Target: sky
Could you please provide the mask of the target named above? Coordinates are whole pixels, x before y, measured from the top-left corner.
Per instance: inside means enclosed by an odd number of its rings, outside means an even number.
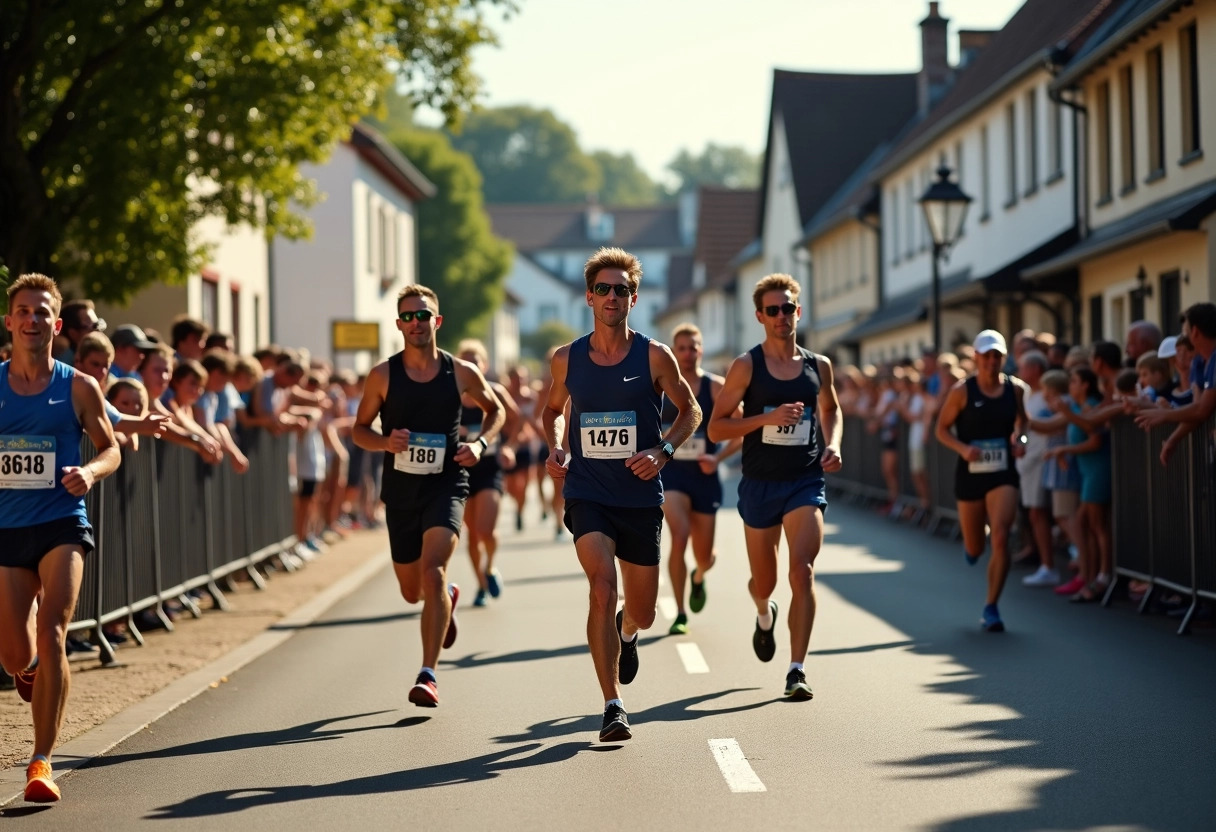
[[[862,72],[911,72],[920,68],[919,22],[928,14],[925,0],[602,0],[519,0],[520,10],[508,20],[492,19],[501,46],[480,48],[474,52],[474,69],[484,82],[483,105],[527,104],[550,109],[576,130],[583,149],[631,152],[653,178],[662,178],[664,166],[683,147],[699,152],[707,142],[742,146],[757,155],[764,150],[773,69]],[[999,29],[1021,4],[1020,0],[941,0],[941,14],[949,19],[952,62],[957,50],[957,29]]]

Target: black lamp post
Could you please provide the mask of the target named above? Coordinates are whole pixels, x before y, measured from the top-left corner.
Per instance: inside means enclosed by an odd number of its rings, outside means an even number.
[[[950,180],[952,169],[943,164],[937,171],[938,180],[932,183],[919,200],[933,241],[932,280],[932,322],[934,351],[941,351],[940,261],[960,236],[968,209],[972,198],[963,192],[956,183]]]

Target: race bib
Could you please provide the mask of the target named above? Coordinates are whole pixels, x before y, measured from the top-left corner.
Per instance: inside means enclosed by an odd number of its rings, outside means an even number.
[[[621,412],[600,412],[580,414],[580,437],[583,457],[590,459],[627,459],[636,453],[637,437],[637,420],[635,411],[623,411]]]
[[[971,445],[980,449],[982,453],[981,458],[968,464],[968,471],[973,474],[998,473],[1008,469],[1008,448],[1006,443],[1003,439],[974,440]]]
[[[700,457],[706,454],[707,443],[705,436],[694,435],[687,440],[679,447],[675,449],[673,459],[683,461],[698,461]],[[663,425],[663,434],[666,435],[670,432],[671,425]]]
[[[411,432],[407,449],[395,454],[394,461],[395,470],[410,474],[425,475],[442,473],[445,459],[447,438],[441,434],[419,433]]]
[[[55,485],[56,442],[55,437],[0,435],[0,488],[13,489],[53,489]]]
[[[762,432],[762,444],[789,446],[809,445],[810,441],[811,413],[809,409],[804,411],[802,420],[798,424],[785,426],[765,425]],[[765,407],[765,413],[771,412],[777,408],[771,407]]]

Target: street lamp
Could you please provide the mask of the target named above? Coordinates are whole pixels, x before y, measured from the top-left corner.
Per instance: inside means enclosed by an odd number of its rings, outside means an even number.
[[[950,180],[952,169],[944,164],[937,171],[938,180],[932,183],[919,200],[933,241],[932,282],[932,311],[933,345],[935,351],[941,351],[940,261],[957,240],[961,233],[968,208],[972,198],[963,192],[956,183]]]

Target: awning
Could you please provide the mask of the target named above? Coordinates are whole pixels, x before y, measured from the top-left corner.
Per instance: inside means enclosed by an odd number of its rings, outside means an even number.
[[[864,338],[883,334],[927,319],[932,289],[931,285],[922,285],[887,299],[881,306],[858,324],[836,340],[841,343],[855,343]],[[970,282],[970,270],[966,269],[961,272],[942,279],[940,286],[941,295],[944,299],[948,293],[960,289]]]

